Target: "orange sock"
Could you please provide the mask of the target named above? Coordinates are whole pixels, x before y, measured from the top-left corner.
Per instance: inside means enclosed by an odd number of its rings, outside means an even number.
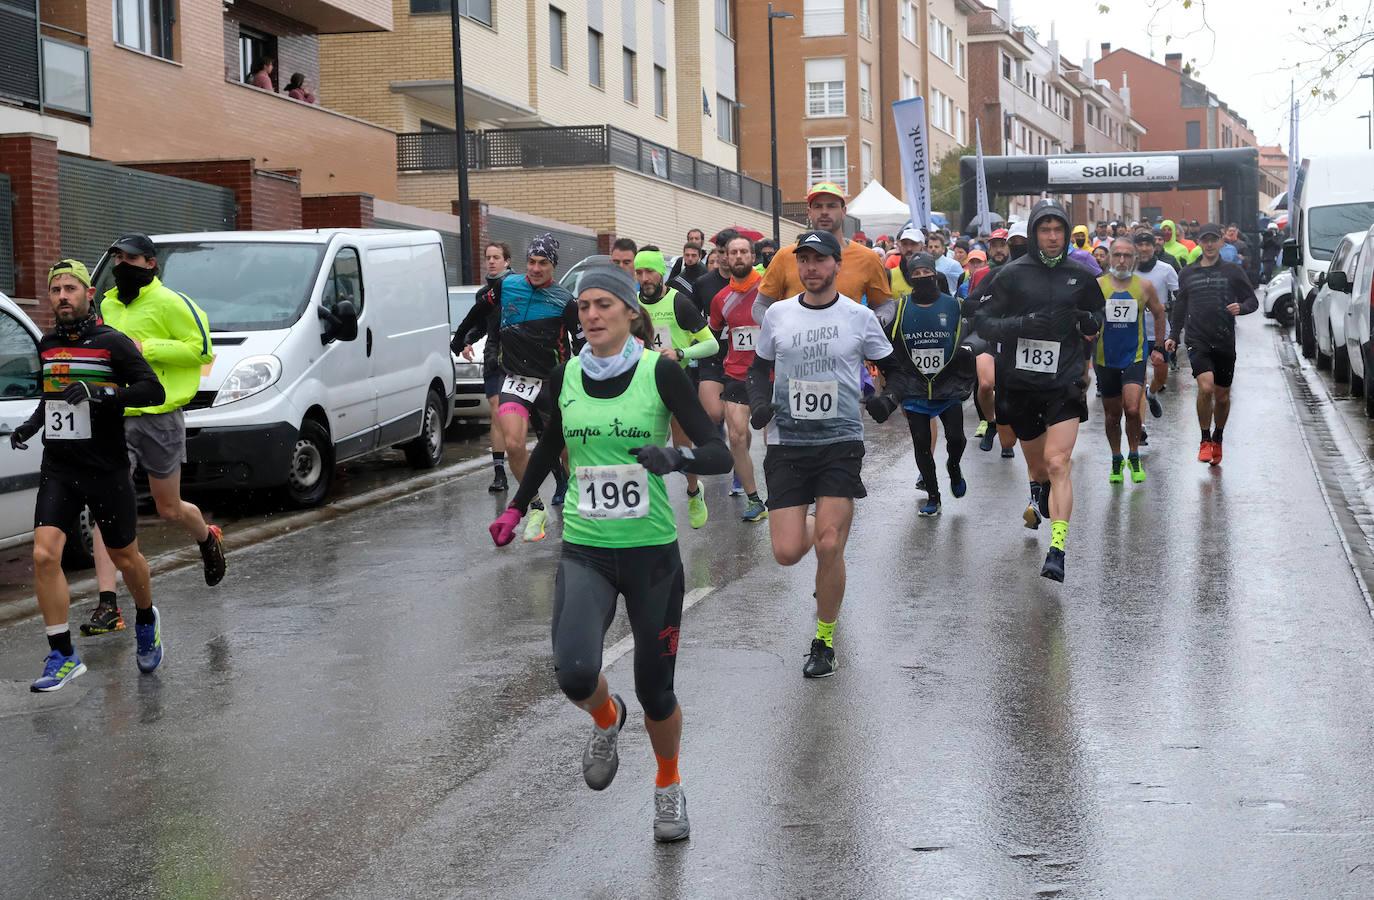
[[[680,781],[678,769],[678,756],[667,758],[659,756],[655,753],[658,769],[655,783],[656,787],[663,788]]]
[[[606,730],[611,728],[618,722],[619,713],[613,698],[608,697],[607,702],[591,713],[597,727]]]

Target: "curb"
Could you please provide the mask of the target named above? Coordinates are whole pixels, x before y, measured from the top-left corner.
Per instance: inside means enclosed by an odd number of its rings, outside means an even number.
[[[258,543],[338,519],[368,507],[444,485],[449,482],[489,467],[490,458],[480,456],[446,467],[421,474],[313,509],[277,516],[273,520],[233,532],[225,538],[226,553],[245,549]],[[155,577],[201,563],[200,553],[193,545],[147,558],[151,574]],[[0,628],[39,616],[36,597],[31,595],[23,599],[0,602]],[[94,592],[97,586],[96,578],[92,575],[69,583],[70,594]],[[94,599],[72,602],[72,610],[94,605]]]

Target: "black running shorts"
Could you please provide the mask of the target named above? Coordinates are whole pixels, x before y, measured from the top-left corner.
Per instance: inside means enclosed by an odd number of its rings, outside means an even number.
[[[996,422],[1011,427],[1017,439],[1024,442],[1034,440],[1043,435],[1050,426],[1066,421],[1087,418],[1087,407],[1083,394],[1083,381],[1076,381],[1066,387],[1040,391],[1008,390],[999,389],[996,394]]]
[[[131,544],[136,539],[137,509],[131,469],[122,469],[115,472],[94,472],[77,474],[41,474],[34,517],[34,527],[51,526],[70,531],[85,507],[89,507],[106,546],[118,550]]]
[[[1200,374],[1212,372],[1215,386],[1230,388],[1233,382],[1236,360],[1235,351],[1220,350],[1201,345],[1188,345],[1187,352],[1194,379]]]
[[[821,496],[854,499],[866,497],[866,490],[861,478],[861,467],[866,445],[861,441],[850,441],[827,445],[770,445],[767,449],[764,462],[764,471],[769,497],[766,505],[770,510],[809,505]]]

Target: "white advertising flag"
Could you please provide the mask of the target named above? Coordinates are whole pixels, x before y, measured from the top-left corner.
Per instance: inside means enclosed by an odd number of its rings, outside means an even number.
[[[1296,98],[1294,85],[1290,84],[1290,132],[1287,195],[1286,205],[1288,216],[1288,235],[1292,237],[1296,236],[1297,220],[1297,204],[1296,199],[1299,158],[1298,130],[1300,113],[1300,105]]]
[[[900,151],[907,200],[913,223],[929,234],[932,226],[931,215],[930,182],[926,135],[926,115],[924,98],[918,97],[892,103]]]
[[[980,122],[975,119],[976,153],[976,174],[977,208],[979,220],[979,234],[989,234],[991,230],[991,215],[986,180],[981,142],[981,129]]]

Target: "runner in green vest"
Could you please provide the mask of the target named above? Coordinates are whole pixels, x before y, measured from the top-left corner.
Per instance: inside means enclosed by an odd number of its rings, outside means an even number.
[[[656,247],[644,247],[635,257],[635,274],[640,286],[639,301],[652,327],[651,340],[647,347],[678,362],[685,370],[690,360],[708,359],[718,352],[720,345],[709,328],[706,318],[690,297],[664,285],[666,265],[663,255]],[[689,473],[687,477],[689,522],[694,529],[701,528],[707,522],[708,512],[696,475]],[[679,423],[674,419],[671,424],[674,445],[678,447],[692,446]]]
[[[673,687],[685,578],[676,538],[676,525],[662,476],[670,473],[723,474],[731,470],[732,457],[700,403],[687,374],[673,360],[646,348],[655,335],[629,275],[613,265],[589,266],[579,281],[578,313],[587,344],[576,358],[553,370],[547,384],[557,402],[509,508],[489,528],[497,547],[509,544],[534,493],[567,448],[572,479],[564,516],[564,542],[556,580],[552,631],[555,671],[560,687],[573,703],[591,714],[595,723],[582,758],[584,781],[595,791],[609,786],[618,769],[618,736],[628,712],[620,695],[612,695],[601,667],[604,635],[614,617],[617,596],[623,595],[634,638],[635,687],[656,759],[654,837],[662,842],[686,839],[690,831],[678,767],[682,714]],[[697,449],[665,446],[670,417],[680,422]]]

